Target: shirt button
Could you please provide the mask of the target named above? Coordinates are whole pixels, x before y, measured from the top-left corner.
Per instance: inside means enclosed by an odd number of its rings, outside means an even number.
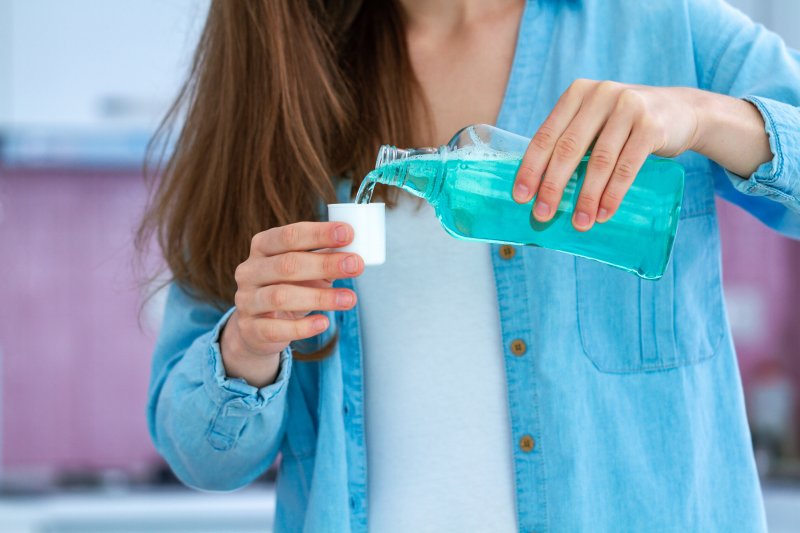
[[[516,356],[521,356],[525,354],[527,349],[526,343],[521,339],[516,339],[511,342],[510,348],[511,346],[511,352]]]
[[[516,253],[516,249],[512,246],[508,245],[504,245],[500,247],[499,252],[500,256],[504,259],[510,259],[514,257]]]
[[[527,453],[532,451],[535,446],[535,442],[532,436],[526,434],[521,437],[519,443],[520,448],[522,451]]]

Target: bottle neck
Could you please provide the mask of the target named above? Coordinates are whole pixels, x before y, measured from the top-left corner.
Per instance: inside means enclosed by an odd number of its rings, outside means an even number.
[[[377,156],[375,174],[376,182],[401,188],[414,195],[425,199],[431,203],[435,203],[441,188],[444,177],[444,162],[449,149],[445,146],[434,148],[401,149],[390,145],[382,145]]]

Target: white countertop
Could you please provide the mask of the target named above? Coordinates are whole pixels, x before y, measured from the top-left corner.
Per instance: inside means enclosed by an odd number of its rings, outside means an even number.
[[[45,496],[0,498],[0,533],[219,533],[262,533],[271,531],[275,505],[273,488],[250,488],[231,493],[204,493],[175,488],[171,489],[155,489],[144,492],[112,491],[72,493],[57,493]],[[800,487],[770,487],[764,489],[766,509],[771,533],[796,533],[800,522]]]
[[[110,491],[97,491],[77,493],[55,493],[51,495],[29,497],[21,496],[0,498],[0,533],[176,533],[224,532],[229,533],[262,533],[271,531],[275,507],[275,494],[273,488],[250,488],[231,493],[207,493],[176,489],[150,489],[146,492]]]

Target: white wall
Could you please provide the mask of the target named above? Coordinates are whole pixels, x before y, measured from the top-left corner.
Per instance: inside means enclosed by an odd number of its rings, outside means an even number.
[[[100,126],[129,127],[152,127],[165,111],[186,73],[188,63],[207,10],[208,0],[1,0],[0,5],[0,38],[7,42],[0,44],[0,101],[6,102],[0,109],[0,125],[30,128],[88,128]]]
[[[11,108],[11,104],[10,83],[1,80],[10,80],[11,76],[11,54],[7,52],[3,54],[3,50],[10,51],[11,47],[11,11],[12,7],[10,2],[0,1],[0,123],[2,125],[3,119],[10,116]]]

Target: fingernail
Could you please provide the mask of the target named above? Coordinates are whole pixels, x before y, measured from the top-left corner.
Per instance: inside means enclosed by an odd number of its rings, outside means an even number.
[[[527,202],[530,197],[530,190],[527,186],[522,183],[519,183],[515,185],[513,193],[514,199],[519,202]]]
[[[324,330],[327,326],[327,320],[324,318],[319,317],[321,318],[316,318],[313,322],[313,326],[315,330]]]
[[[348,231],[346,226],[340,225],[336,227],[334,232],[336,241],[340,243],[346,243],[348,239]]]
[[[604,208],[601,207],[598,212],[598,214],[597,218],[599,222],[603,222],[607,219],[608,215],[608,210]]]
[[[590,222],[590,216],[584,212],[580,211],[575,214],[575,221],[578,226],[588,226]]]
[[[547,217],[550,213],[550,209],[549,205],[541,201],[537,201],[535,205],[534,211],[537,216],[542,217]]]
[[[357,272],[358,268],[358,263],[357,259],[353,256],[349,256],[343,260],[341,265],[342,269],[345,273],[353,273]]]
[[[346,307],[352,305],[353,299],[352,294],[348,292],[338,292],[336,298],[336,302],[339,307]]]

